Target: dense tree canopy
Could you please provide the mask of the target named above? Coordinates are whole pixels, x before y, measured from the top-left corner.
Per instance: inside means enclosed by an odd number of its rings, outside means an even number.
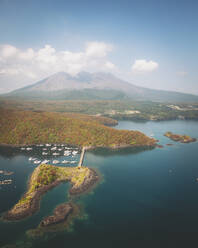
[[[62,143],[80,146],[103,146],[110,147],[130,145],[135,146],[149,146],[155,144],[155,140],[150,138],[138,131],[117,130],[113,128],[105,126],[100,123],[94,118],[90,116],[84,116],[77,114],[72,114],[48,112],[42,112],[24,111],[14,110],[0,109],[0,113],[1,117],[0,122],[0,143],[3,144],[19,145],[26,144],[53,143]]]

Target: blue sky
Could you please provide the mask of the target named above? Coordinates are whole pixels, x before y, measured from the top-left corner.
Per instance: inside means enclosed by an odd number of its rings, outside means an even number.
[[[0,0],[0,93],[12,90],[27,85],[56,72],[62,70],[74,75],[80,71],[108,71],[134,84],[145,87],[194,93],[198,95],[198,72],[197,68],[198,46],[198,1],[194,0],[134,0],[95,1],[81,0],[75,1],[53,0]]]

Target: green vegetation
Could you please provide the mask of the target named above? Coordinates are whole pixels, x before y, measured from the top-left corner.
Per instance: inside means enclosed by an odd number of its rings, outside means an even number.
[[[178,141],[182,143],[187,143],[194,142],[197,140],[194,138],[189,137],[191,136],[186,135],[182,135],[174,134],[171,132],[167,132],[163,135],[175,141]]]
[[[70,181],[72,184],[74,188],[79,187],[84,183],[85,178],[89,176],[90,170],[89,168],[85,167],[77,168],[79,167],[59,167],[50,165],[42,164],[36,168],[33,173],[30,179],[28,191],[26,193],[19,201],[10,211],[10,212],[15,214],[23,208],[28,208],[31,203],[32,199],[35,197],[35,193],[39,190],[43,188],[45,186],[50,185],[54,182],[58,180],[61,181]]]
[[[46,112],[42,112],[24,111],[14,110],[0,109],[0,113],[1,117],[0,122],[0,143],[3,144],[15,145],[49,143],[61,143],[79,146],[109,147],[132,146],[154,146],[156,141],[150,138],[138,131],[117,130],[103,125],[99,122],[104,122],[98,117],[92,117],[83,115],[62,113]]]
[[[173,105],[170,103],[165,103],[146,101],[119,100],[98,100],[92,101],[80,100],[50,101],[49,100],[43,101],[38,100],[32,101],[16,99],[12,99],[1,97],[0,100],[0,106],[7,108],[15,109],[36,111],[63,112],[69,112],[85,114],[94,115],[100,115],[112,118],[118,120],[135,120],[139,121],[154,120],[161,120],[184,119],[198,119],[198,104],[178,103]]]

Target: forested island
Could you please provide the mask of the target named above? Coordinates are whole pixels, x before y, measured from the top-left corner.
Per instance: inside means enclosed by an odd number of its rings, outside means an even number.
[[[163,135],[165,136],[171,139],[171,140],[183,143],[188,143],[195,142],[196,140],[196,138],[193,138],[187,135],[184,135],[174,134],[171,132],[167,132]]]
[[[74,195],[83,193],[96,183],[99,179],[98,175],[94,170],[87,167],[61,167],[50,165],[45,164],[41,164],[35,169],[30,178],[27,191],[15,206],[10,210],[4,214],[3,219],[11,221],[16,220],[20,220],[29,216],[33,215],[39,208],[41,196],[49,190],[63,182],[70,182],[72,186],[69,191],[69,195]],[[69,207],[57,209],[63,211],[57,211],[62,214],[60,218],[60,214],[56,214],[51,221],[52,224],[60,221],[65,219],[65,216],[72,212],[71,206]],[[49,218],[46,224],[45,220],[42,225],[48,225],[49,225]],[[59,220],[56,219],[59,218]]]

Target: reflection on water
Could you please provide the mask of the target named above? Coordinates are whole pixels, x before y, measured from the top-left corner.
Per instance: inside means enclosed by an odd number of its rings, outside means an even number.
[[[109,157],[110,156],[125,155],[141,153],[141,152],[148,151],[154,149],[154,147],[148,147],[144,146],[146,147],[129,147],[118,149],[99,148],[92,150],[88,151],[97,156]]]

